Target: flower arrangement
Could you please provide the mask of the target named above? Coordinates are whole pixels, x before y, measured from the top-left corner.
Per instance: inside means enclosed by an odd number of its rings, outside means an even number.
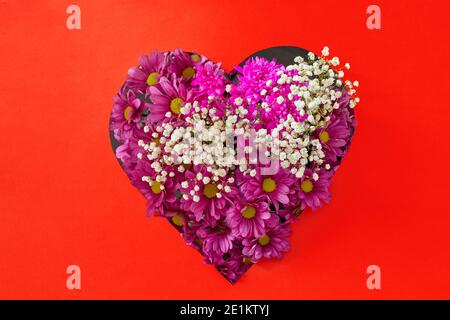
[[[290,223],[308,206],[314,210],[330,200],[329,188],[332,177],[348,149],[355,125],[354,108],[360,101],[355,92],[359,82],[344,81],[344,70],[350,68],[348,63],[341,67],[338,57],[329,59],[329,50],[326,46],[319,57],[310,52],[304,57],[298,56],[287,66],[259,57],[249,59],[236,69],[232,78],[219,65],[198,54],[185,52],[179,49],[172,52],[155,52],[139,58],[139,66],[130,69],[126,81],[115,97],[111,120],[111,130],[120,145],[115,152],[131,181],[147,199],[148,215],[162,215],[179,230],[187,244],[194,247],[233,284],[253,265],[262,259],[280,258],[289,248],[288,236]]]

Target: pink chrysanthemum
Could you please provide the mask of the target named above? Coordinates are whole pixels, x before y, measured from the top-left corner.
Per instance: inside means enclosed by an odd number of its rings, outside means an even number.
[[[250,99],[250,103],[255,103],[259,102],[261,96],[260,93],[262,89],[266,87],[267,81],[272,81],[275,83],[278,77],[277,72],[281,70],[285,70],[285,67],[274,60],[270,61],[266,59],[258,57],[247,60],[243,67],[238,67],[234,68],[239,72],[238,77],[238,85],[232,90],[232,94]]]
[[[224,93],[227,80],[225,76],[224,72],[220,64],[215,64],[210,61],[206,62],[206,63],[196,66],[196,74],[194,79],[191,84],[198,87],[197,92],[199,92],[203,95],[212,96],[219,96]]]
[[[190,98],[190,91],[187,90],[184,84],[175,78],[166,78],[164,77],[160,79],[160,87],[154,86],[149,88],[147,92],[151,101],[150,106],[150,114],[148,115],[148,119],[153,122],[159,122],[166,117],[166,113],[170,112],[172,116],[168,119],[179,117],[181,109],[186,101]]]
[[[176,74],[177,77],[185,81],[191,81],[194,77],[196,73],[195,66],[204,61],[204,57],[194,53],[190,54],[179,49],[177,49],[169,56],[169,61],[168,72]]]
[[[114,102],[113,108],[111,116],[111,129],[117,131],[129,131],[133,129],[138,123],[141,119],[142,113],[146,108],[144,103],[137,97],[136,93],[132,90],[126,89],[124,88],[113,98]]]
[[[333,116],[327,126],[323,128],[318,129],[315,133],[315,137],[319,139],[322,145],[322,149],[325,154],[325,160],[328,162],[333,164],[336,163],[338,157],[342,156],[344,152],[343,148],[347,144],[350,133],[350,129],[347,124],[341,119]]]
[[[226,221],[233,231],[236,236],[247,237],[252,236],[257,237],[264,234],[266,226],[274,216],[271,214],[268,203],[264,199],[260,198],[252,202],[242,201],[236,201],[231,209],[227,213]]]
[[[332,172],[328,171],[322,169],[314,173],[312,170],[308,169],[305,172],[301,180],[295,186],[298,191],[298,196],[302,201],[302,209],[307,206],[316,209],[321,207],[323,202],[329,203],[331,196],[328,190],[329,186],[331,182]],[[315,173],[317,175],[315,178]]]
[[[145,91],[147,87],[157,85],[161,76],[165,73],[165,69],[167,65],[167,54],[156,51],[148,55],[141,56],[139,59],[140,66],[129,69],[128,74],[128,78],[126,82],[127,87],[136,88],[140,90]]]
[[[203,243],[197,233],[198,229],[204,228],[205,225],[203,221],[196,221],[195,217],[190,211],[184,211],[181,207],[181,211],[177,211],[184,214],[183,215],[182,235],[186,243],[191,246],[202,252],[203,250]]]
[[[277,210],[280,204],[289,204],[289,198],[290,188],[294,183],[296,179],[290,172],[280,167],[274,174],[268,175],[262,175],[260,167],[254,169],[257,173],[253,176],[249,174],[244,175],[241,171],[237,173],[238,180],[237,181],[239,187],[245,199],[250,201],[256,199],[261,196],[266,196]]]
[[[134,171],[133,183],[144,196],[147,200],[147,214],[151,216],[157,213],[164,215],[167,205],[176,202],[176,195],[175,193],[178,187],[174,180],[170,178],[163,182],[159,182],[154,179],[156,175],[152,168],[147,164],[141,163],[139,167]]]
[[[135,130],[126,131],[118,133],[115,138],[123,143],[116,149],[116,155],[118,159],[120,159],[128,174],[134,176],[134,171],[139,159],[137,158],[138,153],[143,152],[143,148],[139,145],[138,141],[141,139],[146,139],[145,134],[141,128],[135,128]]]
[[[251,266],[253,264],[250,259],[242,254],[242,249],[234,246],[230,251],[225,254],[219,254],[208,257],[207,262],[214,264],[219,271],[232,283],[235,283]]]
[[[197,230],[197,234],[203,241],[203,252],[208,256],[218,254],[223,254],[229,252],[233,247],[233,241],[235,237],[230,227],[222,220],[217,222],[214,226],[206,226]]]
[[[257,262],[263,257],[268,259],[275,258],[281,258],[283,252],[288,251],[289,247],[289,243],[287,239],[290,233],[287,223],[283,225],[278,225],[269,230],[263,235],[259,237],[251,239],[244,239],[242,243],[244,247],[243,250],[243,254],[249,257],[253,262]]]
[[[193,212],[197,221],[199,221],[204,218],[207,222],[212,223],[222,217],[230,204],[232,204],[231,196],[232,197],[238,193],[234,186],[228,184],[225,179],[217,181],[213,181],[210,174],[203,165],[195,165],[192,171],[188,170],[185,174],[185,183],[188,185],[181,184],[181,191],[185,194],[182,199],[182,205],[184,210]],[[205,183],[203,178],[208,177],[210,181]],[[220,184],[223,189],[218,189]],[[197,178],[201,175],[201,179]]]

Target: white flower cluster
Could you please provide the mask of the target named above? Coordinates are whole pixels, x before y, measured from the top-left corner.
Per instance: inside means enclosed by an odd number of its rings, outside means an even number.
[[[227,176],[229,169],[234,169],[239,163],[234,145],[234,137],[247,131],[251,128],[249,120],[244,118],[246,111],[242,110],[236,114],[229,114],[225,122],[215,115],[216,109],[200,108],[197,102],[185,104],[181,110],[182,114],[186,115],[185,121],[186,125],[175,128],[169,123],[158,126],[152,135],[153,140],[146,144],[143,140],[139,141],[140,146],[147,151],[147,158],[152,162],[151,166],[157,174],[156,180],[164,182],[167,175],[166,166],[176,167],[179,172],[184,172],[187,165],[196,165],[203,164],[211,174],[214,181]]]

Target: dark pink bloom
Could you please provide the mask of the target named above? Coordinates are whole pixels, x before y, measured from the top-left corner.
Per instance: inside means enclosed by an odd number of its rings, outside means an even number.
[[[289,204],[289,198],[290,188],[296,180],[295,176],[288,171],[279,167],[275,174],[269,175],[261,175],[261,167],[257,167],[255,177],[248,174],[245,175],[241,172],[237,172],[237,183],[245,199],[250,201],[256,199],[261,196],[267,197],[275,207],[277,210],[280,204]]]
[[[331,182],[331,178],[333,174],[332,171],[327,171],[322,169],[316,172],[318,176],[318,180],[314,180],[314,173],[311,169],[305,170],[304,175],[301,180],[297,183],[296,188],[298,191],[298,196],[302,201],[302,209],[307,206],[313,208],[311,209],[316,209],[322,206],[323,202],[327,203],[332,199],[328,189]]]
[[[134,129],[138,124],[142,117],[142,113],[145,109],[145,104],[139,99],[134,91],[129,89],[124,88],[113,98],[114,102],[113,108],[111,116],[111,129],[115,131],[129,131]]]
[[[121,132],[119,135],[121,139],[124,139],[122,144],[116,149],[116,155],[118,159],[120,159],[128,175],[133,175],[133,171],[135,168],[138,162],[137,154],[143,149],[138,146],[138,138],[140,130],[129,131]]]
[[[185,241],[188,245],[192,246],[201,252],[202,252],[203,243],[197,233],[198,229],[204,228],[204,221],[199,222],[195,220],[195,216],[190,212],[186,211],[181,211],[184,212],[184,224],[182,227],[182,235]]]
[[[139,59],[140,66],[129,69],[128,74],[128,78],[125,84],[129,87],[138,89],[145,92],[146,88],[150,86],[154,86],[158,84],[161,76],[165,74],[165,70],[167,63],[167,54],[156,51],[148,55],[141,56]]]
[[[322,145],[322,149],[325,154],[325,160],[332,164],[336,163],[338,157],[342,156],[344,152],[344,147],[347,145],[350,134],[350,129],[347,124],[341,119],[333,116],[328,124],[325,128],[321,128],[315,131],[315,138],[319,139]]]
[[[212,96],[220,96],[224,93],[227,82],[224,72],[220,64],[215,64],[210,61],[196,66],[196,74],[194,79],[191,84],[198,87],[198,91],[203,95]]]
[[[263,58],[256,57],[247,61],[243,67],[237,67],[238,74],[237,77],[239,81],[231,90],[231,101],[233,102],[237,98],[243,98],[243,104],[248,111],[247,117],[250,121],[259,120],[259,124],[255,124],[256,129],[264,128],[270,131],[279,124],[280,120],[285,120],[289,116],[300,122],[307,118],[305,115],[301,116],[295,104],[302,97],[292,96],[290,100],[287,98],[291,91],[289,82],[277,83],[279,77],[279,73],[295,76],[297,71],[293,70],[288,71],[284,66],[273,61],[269,61]],[[261,107],[263,105],[271,107],[268,110]],[[303,83],[299,86],[304,86],[308,83]],[[282,97],[282,101],[277,100]]]
[[[145,197],[147,200],[147,214],[149,215],[160,214],[164,216],[167,205],[176,201],[176,197],[175,193],[178,188],[178,186],[172,178],[167,178],[166,182],[159,182],[152,178],[157,175],[149,165],[141,164],[133,173],[132,182]],[[142,179],[142,177],[150,177],[150,182]]]
[[[267,201],[262,198],[259,198],[254,201],[235,201],[234,206],[227,213],[226,221],[233,231],[238,236],[247,237],[252,236],[257,237],[264,234],[266,225],[268,224],[270,219],[274,217],[271,213]]]
[[[262,258],[268,258],[266,259],[276,258],[281,259],[282,253],[288,251],[289,247],[289,243],[287,239],[290,233],[287,223],[282,225],[278,225],[269,230],[263,235],[259,237],[255,238],[247,239],[249,238],[243,240],[243,254],[249,257],[253,262],[257,262]]]
[[[197,221],[204,219],[209,223],[214,223],[214,221],[219,220],[225,213],[228,208],[233,202],[232,198],[237,194],[236,188],[232,185],[227,184],[226,179],[224,179],[217,181],[211,181],[207,183],[197,179],[197,174],[201,173],[203,177],[207,177],[211,178],[211,175],[202,164],[194,166],[192,171],[187,171],[185,174],[185,179],[188,184],[188,186],[181,189],[182,192],[190,195],[187,199],[182,198],[182,205],[185,211],[192,211],[195,216]],[[227,192],[223,189],[219,190],[218,185],[221,184],[230,188],[229,192]],[[191,192],[197,185],[198,189],[196,193],[198,199],[191,195]]]
[[[253,264],[250,259],[242,254],[242,249],[235,246],[229,251],[225,254],[221,254],[213,255],[207,258],[207,262],[214,264],[220,273],[225,277],[232,283],[235,283],[251,266]]]
[[[190,97],[190,92],[186,89],[185,85],[174,77],[168,78],[164,77],[160,79],[160,86],[153,86],[146,90],[151,101],[150,106],[150,114],[148,115],[148,119],[153,122],[159,122],[165,118],[167,113],[170,112],[172,116],[168,119],[175,119],[180,115],[180,111],[184,104]]]
[[[199,55],[194,53],[190,54],[179,49],[177,49],[172,53],[171,53],[169,57],[169,61],[168,72],[173,73],[179,78],[185,81],[191,81],[194,77],[196,73],[195,66],[205,61],[205,58]]]
[[[226,224],[224,220],[216,222],[215,226],[208,226],[201,228],[197,230],[197,234],[203,241],[203,252],[208,256],[216,254],[223,254],[229,251],[233,248],[233,241],[235,237],[230,227]]]
[[[267,86],[266,85],[267,81],[271,80],[275,83],[278,77],[277,72],[285,69],[283,65],[276,63],[276,60],[269,61],[265,58],[255,57],[246,61],[243,67],[237,67],[235,68],[238,73],[238,85],[233,89],[232,94],[243,97],[249,98],[251,103],[257,103],[261,98],[260,91]]]

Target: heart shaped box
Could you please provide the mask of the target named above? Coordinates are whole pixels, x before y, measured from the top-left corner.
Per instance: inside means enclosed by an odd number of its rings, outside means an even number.
[[[355,96],[357,83],[345,82],[340,90],[336,89],[335,106],[329,113],[331,119],[323,127],[317,126],[312,136],[320,143],[324,156],[316,163],[330,161],[319,170],[313,165],[305,164],[302,173],[281,168],[278,154],[276,169],[270,174],[262,174],[264,169],[257,167],[244,174],[238,169],[226,173],[227,182],[232,180],[230,191],[211,179],[205,165],[195,164],[183,165],[184,181],[178,180],[175,184],[161,183],[140,173],[136,174],[139,161],[147,151],[147,156],[161,146],[160,138],[165,138],[159,133],[157,144],[149,142],[157,132],[153,126],[166,120],[165,116],[180,117],[176,113],[188,104],[188,100],[175,97],[169,82],[158,71],[146,69],[146,65],[155,64],[154,59],[160,55],[142,56],[140,67],[130,69],[128,78],[115,100],[114,108],[110,120],[110,141],[120,164],[133,183],[148,199],[149,215],[155,214],[164,216],[183,236],[187,244],[197,249],[205,258],[205,262],[214,264],[220,273],[231,283],[235,283],[251,266],[262,258],[281,258],[281,253],[288,250],[289,225],[308,206],[316,209],[329,200],[328,186],[350,145],[356,123],[352,107],[360,100]],[[229,86],[244,86],[239,79],[249,81],[250,87],[271,68],[275,70],[275,61],[288,69],[297,57],[307,60],[313,58],[307,50],[291,46],[279,46],[253,53],[229,74],[222,72],[223,78],[212,79],[219,82],[228,81]],[[197,92],[207,91],[216,86],[223,87],[223,83],[215,83],[209,78],[204,66],[208,66],[208,71],[219,67],[200,55],[178,51],[163,56],[177,55],[169,64],[167,76],[176,78],[177,69],[170,66],[178,65],[179,89],[185,83],[187,88],[204,86]],[[331,69],[336,85],[342,76],[336,69],[336,60],[324,60],[328,52],[326,47],[320,59],[312,55],[320,63],[324,75]],[[170,93],[169,114],[158,115],[158,109]],[[246,66],[257,60],[267,68],[260,68],[256,74],[250,74],[255,71]],[[249,147],[248,143],[240,144],[233,139],[232,149],[238,151]],[[311,88],[316,77],[320,83],[325,82],[320,74],[311,76],[311,80],[306,86]],[[283,99],[272,101],[274,106],[282,100],[295,100],[292,96],[279,94]],[[198,80],[200,67],[206,75],[205,85]],[[229,97],[230,93],[218,90],[221,97]],[[205,199],[197,202],[193,201],[198,193]],[[134,149],[142,151],[137,153],[129,146],[134,144]],[[249,110],[251,97],[247,96]],[[189,190],[189,185],[194,181],[195,185]],[[261,106],[261,99],[254,104]],[[148,119],[157,115],[157,120]],[[224,198],[217,197],[224,192]],[[303,117],[301,121],[311,121]],[[190,193],[195,195],[188,200]],[[258,159],[263,158],[260,152]]]

